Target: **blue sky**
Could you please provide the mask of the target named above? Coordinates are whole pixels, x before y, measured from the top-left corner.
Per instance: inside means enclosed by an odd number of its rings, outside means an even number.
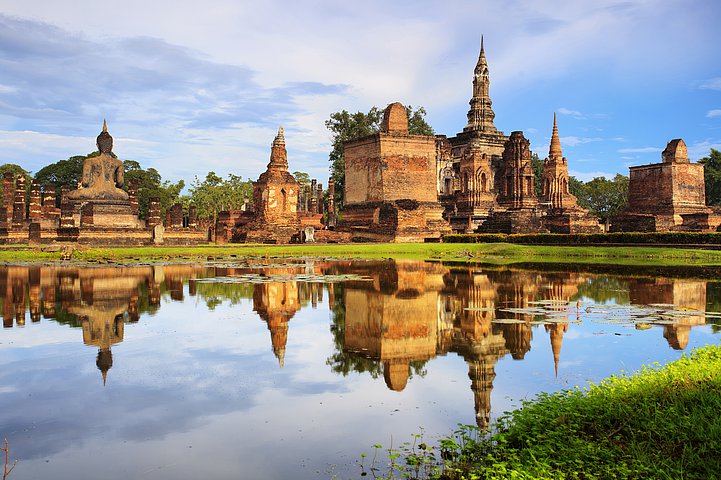
[[[0,0],[0,163],[16,163],[33,172],[50,163],[95,150],[95,139],[106,117],[117,155],[157,169],[165,179],[189,181],[212,170],[224,176],[231,173],[254,179],[264,170],[277,127],[284,126],[291,171],[302,170],[327,183],[330,135],[323,124],[331,112],[366,110],[396,101],[426,108],[428,121],[437,132],[451,136],[465,125],[480,37],[484,33],[496,126],[507,134],[522,129],[541,159],[547,155],[553,112],[557,112],[562,146],[572,174],[586,181],[600,175],[628,174],[628,166],[658,162],[667,140],[680,137],[686,140],[692,161],[708,154],[710,148],[721,148],[721,2],[711,0],[551,1],[389,1],[339,2],[313,0],[252,2],[239,0],[75,1]]]

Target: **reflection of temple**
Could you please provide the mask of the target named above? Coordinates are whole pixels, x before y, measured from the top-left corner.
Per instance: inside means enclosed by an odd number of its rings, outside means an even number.
[[[255,284],[253,292],[253,310],[257,312],[261,319],[266,322],[271,334],[271,341],[274,354],[278,358],[279,364],[283,368],[287,338],[288,322],[300,308],[298,283],[294,281],[288,282],[275,282]]]
[[[653,279],[629,279],[629,290],[631,303],[648,305],[659,304],[667,305],[680,311],[689,310],[688,316],[677,316],[673,318],[674,323],[663,325],[664,335],[671,347],[677,350],[684,350],[688,344],[691,327],[705,324],[705,315],[694,315],[693,312],[706,312],[706,293],[707,285],[704,281],[657,278]]]
[[[141,311],[152,310],[160,304],[161,291],[168,291],[172,300],[182,297],[182,286],[185,279],[196,275],[196,267],[182,265],[174,266],[88,268],[47,266],[39,267],[10,267],[0,268],[0,290],[4,327],[13,327],[13,317],[17,326],[24,326],[27,306],[32,321],[37,322],[44,318],[52,318],[58,322],[82,328],[84,344],[98,348],[96,363],[105,383],[108,371],[113,365],[111,347],[123,341],[126,322],[138,322]]]

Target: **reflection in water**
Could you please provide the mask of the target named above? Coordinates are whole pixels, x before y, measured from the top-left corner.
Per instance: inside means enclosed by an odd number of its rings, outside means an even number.
[[[177,265],[95,268],[55,266],[0,268],[0,298],[4,327],[40,328],[45,325],[26,326],[26,315],[34,325],[44,318],[82,331],[83,344],[98,350],[96,362],[104,383],[112,385],[113,347],[132,338],[140,323],[154,324],[150,315],[177,303],[192,316],[191,299],[210,314],[223,303],[248,311],[265,323],[270,334],[270,347],[283,374],[293,367],[295,345],[289,326],[303,321],[305,314],[325,303],[330,314],[330,331],[333,342],[327,353],[326,364],[337,376],[354,372],[383,380],[390,392],[407,392],[411,378],[424,376],[435,358],[453,353],[464,360],[473,398],[477,425],[486,429],[491,419],[491,399],[499,361],[505,358],[530,362],[532,345],[540,346],[548,366],[559,376],[564,340],[596,318],[613,317],[613,308],[621,306],[624,326],[632,326],[628,319],[633,308],[649,318],[635,318],[663,326],[663,337],[672,349],[686,349],[693,327],[707,322],[706,305],[721,305],[720,284],[703,280],[609,276],[570,272],[542,272],[445,266],[441,264],[405,261],[304,261],[285,265],[240,264],[233,266],[207,266]],[[118,366],[129,355],[150,354],[116,350]],[[203,330],[217,328],[213,322],[201,323]],[[324,275],[332,275],[335,283],[325,283]],[[175,336],[157,341],[179,341]],[[290,374],[280,381],[293,381]],[[549,354],[543,349],[550,344]]]

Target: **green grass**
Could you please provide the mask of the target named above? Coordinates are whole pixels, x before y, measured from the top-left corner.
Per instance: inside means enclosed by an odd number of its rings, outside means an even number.
[[[563,263],[668,266],[708,266],[721,265],[721,251],[698,249],[638,247],[537,246],[500,243],[484,244],[432,244],[334,244],[312,245],[258,245],[240,244],[217,246],[213,245],[192,247],[155,247],[81,248],[74,253],[72,261],[89,262],[114,262],[131,263],[148,262],[203,261],[208,259],[225,260],[242,257],[307,257],[340,258],[389,258],[475,262],[500,265],[519,263]],[[0,263],[60,261],[61,252],[44,252],[37,248],[2,247],[0,251]]]
[[[462,427],[451,436],[441,440],[438,449],[431,449],[418,441],[391,452],[391,464],[383,476],[376,469],[375,476],[385,478],[502,479],[700,479],[721,478],[721,346],[706,346],[663,367],[656,365],[644,368],[635,374],[614,376],[596,385],[549,394],[543,394],[502,418],[494,426],[495,434],[484,435],[475,427]]]

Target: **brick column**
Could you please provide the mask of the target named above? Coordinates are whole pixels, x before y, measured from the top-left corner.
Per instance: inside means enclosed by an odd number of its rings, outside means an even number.
[[[86,203],[81,206],[80,219],[80,227],[92,227],[94,224],[94,211],[92,203]]]
[[[12,224],[13,228],[21,228],[23,227],[26,214],[25,187],[26,181],[24,175],[19,175],[16,181],[16,186],[14,196],[13,213]]]
[[[193,205],[192,204],[189,208],[188,217],[188,227],[192,229],[196,229],[198,227],[197,218],[197,207]]]
[[[15,179],[14,174],[10,172],[6,172],[3,176],[3,182],[2,205],[6,210],[4,219],[9,228],[9,226],[13,217],[13,212],[15,188]]]
[[[31,183],[29,203],[29,216],[31,220],[39,220],[42,216],[42,208],[41,204],[42,200],[41,187],[37,180],[33,180]]]
[[[160,202],[158,197],[154,197],[149,199],[149,206],[148,213],[146,219],[146,228],[151,229],[157,225],[161,224]]]
[[[138,188],[137,181],[134,180],[129,183],[128,190],[131,212],[134,215],[138,215],[139,213]]]

